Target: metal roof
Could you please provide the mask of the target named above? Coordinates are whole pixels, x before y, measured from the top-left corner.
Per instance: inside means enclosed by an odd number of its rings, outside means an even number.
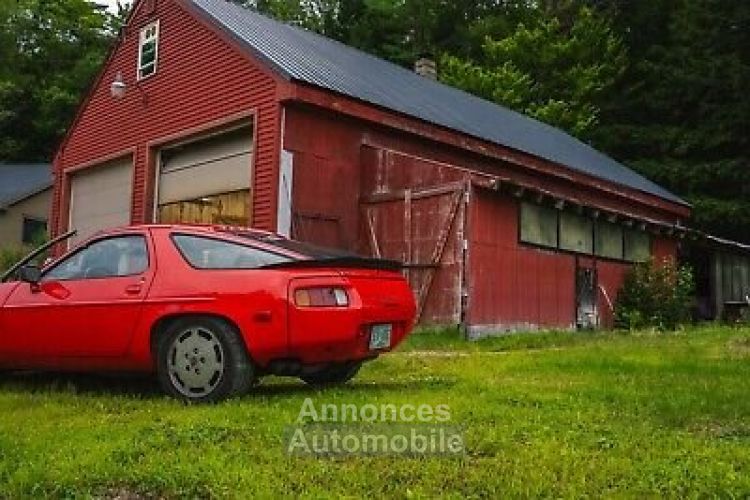
[[[249,9],[224,0],[189,0],[217,26],[221,28],[287,79],[302,82],[347,96],[484,140],[534,155],[592,176],[632,188],[683,205],[687,203],[665,189],[561,130],[457,89],[420,76],[411,71],[307,30],[279,22]]]
[[[0,163],[0,211],[39,192],[51,187],[53,180],[51,168],[49,164],[34,163],[22,164],[10,164]]]

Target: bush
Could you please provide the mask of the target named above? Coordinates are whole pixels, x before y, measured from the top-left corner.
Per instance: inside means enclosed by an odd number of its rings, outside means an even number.
[[[20,248],[0,248],[0,273],[4,272],[27,254],[28,250]]]
[[[655,328],[661,330],[672,330],[690,321],[694,287],[693,273],[690,266],[678,266],[672,258],[659,263],[651,261],[634,265],[626,277],[617,301],[615,311],[615,324],[617,328],[632,330],[644,328]]]

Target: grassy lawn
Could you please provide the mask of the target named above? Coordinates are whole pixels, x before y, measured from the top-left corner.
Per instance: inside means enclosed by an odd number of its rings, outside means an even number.
[[[150,381],[124,382],[93,377],[17,375],[0,379],[0,497],[41,496],[68,497],[124,494],[206,497],[289,496],[501,497],[510,496],[706,496],[747,497],[750,493],[750,330],[708,327],[675,334],[533,334],[489,340],[468,345],[453,338],[449,332],[425,334],[412,338],[401,352],[367,365],[350,386],[314,391],[293,380],[270,379],[245,398],[210,407],[185,407],[162,396]],[[453,423],[465,428],[467,452],[462,456],[421,458],[392,456],[332,458],[292,457],[285,453],[285,427],[294,424],[306,396],[316,403],[449,404]]]

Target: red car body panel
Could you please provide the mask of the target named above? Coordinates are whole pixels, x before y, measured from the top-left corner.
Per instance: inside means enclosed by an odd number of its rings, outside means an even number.
[[[114,236],[141,235],[147,239],[148,268],[144,273],[125,277],[91,278],[68,281],[42,281],[38,286],[17,282],[0,283],[0,368],[46,368],[70,370],[154,371],[152,336],[164,320],[191,314],[210,315],[224,318],[238,328],[254,362],[262,370],[276,360],[291,360],[308,365],[373,358],[382,352],[369,350],[369,326],[387,322],[393,325],[392,349],[412,330],[415,314],[414,298],[408,284],[400,273],[381,269],[296,266],[250,269],[195,269],[183,257],[172,239],[173,234],[208,236],[277,252],[278,248],[260,241],[252,241],[206,228],[187,226],[143,226],[111,231],[98,235],[79,247]],[[338,286],[347,289],[350,303],[345,307],[296,307],[293,298],[297,287]],[[288,257],[301,257],[293,251],[285,251]]]

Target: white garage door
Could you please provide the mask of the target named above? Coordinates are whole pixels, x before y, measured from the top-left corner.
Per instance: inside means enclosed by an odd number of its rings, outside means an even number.
[[[250,189],[251,182],[252,130],[249,126],[207,139],[161,151],[160,174],[158,192],[159,206],[201,199],[205,197]]]
[[[73,175],[71,180],[70,227],[78,231],[73,241],[80,241],[101,230],[130,224],[133,172],[131,158],[120,160],[89,168]]]

